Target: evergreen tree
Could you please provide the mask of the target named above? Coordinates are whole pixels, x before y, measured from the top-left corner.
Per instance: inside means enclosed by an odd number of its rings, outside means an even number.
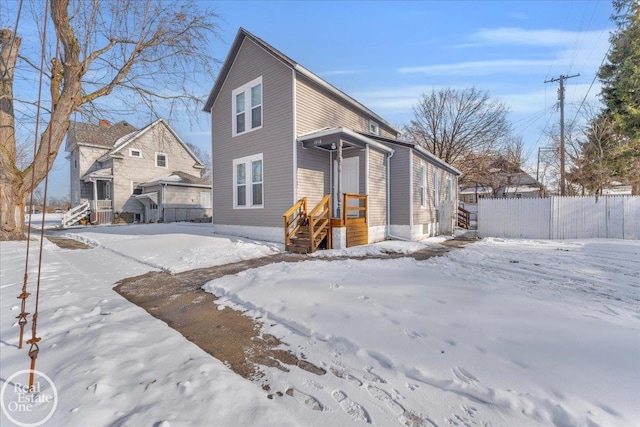
[[[640,194],[640,3],[635,0],[613,0],[615,12],[611,19],[616,23],[617,29],[611,36],[611,46],[606,61],[599,70],[598,76],[603,85],[601,95],[606,107],[602,114],[605,118],[612,119],[616,134],[606,148],[605,157],[613,176],[631,184],[633,189],[633,194]]]

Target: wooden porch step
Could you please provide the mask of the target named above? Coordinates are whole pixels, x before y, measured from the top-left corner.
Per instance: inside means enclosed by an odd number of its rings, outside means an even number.
[[[307,253],[311,252],[311,243],[308,230],[299,230],[295,236],[291,238],[290,243],[285,249],[288,251],[299,253]],[[323,231],[314,239],[314,243],[313,247],[317,247],[327,236],[327,231]]]

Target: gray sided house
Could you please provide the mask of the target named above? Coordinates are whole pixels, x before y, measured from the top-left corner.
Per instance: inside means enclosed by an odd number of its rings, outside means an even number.
[[[201,162],[164,119],[160,119],[139,130],[124,122],[114,124],[101,120],[99,125],[87,123],[72,122],[67,135],[66,146],[70,167],[71,210],[64,216],[63,225],[72,225],[88,215],[90,222],[104,224],[120,219],[130,222],[148,222],[182,220],[197,220],[211,216],[211,185],[200,178],[204,167]]]
[[[400,139],[400,132],[370,109],[334,87],[246,30],[240,29],[207,101],[204,109],[212,115],[213,221],[216,231],[282,242],[295,251],[295,241],[315,244],[300,251],[314,250],[319,244],[336,247],[380,241],[389,238],[415,239],[453,232],[459,172],[423,149]],[[316,224],[327,225],[329,230],[312,229]]]

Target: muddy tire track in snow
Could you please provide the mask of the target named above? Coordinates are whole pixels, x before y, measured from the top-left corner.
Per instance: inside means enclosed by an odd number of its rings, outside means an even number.
[[[228,275],[236,274],[245,270],[281,262],[322,261],[353,259],[386,259],[406,257],[422,260],[443,255],[455,248],[461,247],[471,242],[462,240],[451,240],[410,254],[393,253],[355,257],[325,257],[311,258],[304,255],[284,253],[266,257],[240,261],[235,263],[172,274],[165,271],[154,271],[138,276],[121,280],[114,288],[116,292],[181,333],[184,337],[227,365],[236,373],[248,379],[262,383],[263,390],[270,392],[270,386],[261,379],[264,375],[262,366],[273,367],[287,373],[293,365],[317,375],[325,375],[326,371],[292,352],[277,337],[263,332],[263,324],[239,311],[216,305],[217,296],[203,290],[202,286],[209,281]],[[306,397],[298,391],[298,399]]]

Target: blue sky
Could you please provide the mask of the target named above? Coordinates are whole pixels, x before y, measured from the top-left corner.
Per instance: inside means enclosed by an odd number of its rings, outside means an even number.
[[[609,32],[614,28],[609,18],[613,10],[610,0],[598,1],[421,1],[403,2],[371,1],[317,2],[305,1],[265,2],[231,1],[213,2],[201,1],[202,5],[214,7],[220,16],[220,39],[212,44],[212,53],[223,61],[240,25],[338,88],[360,101],[394,125],[401,127],[412,119],[412,108],[422,93],[445,87],[463,88],[475,86],[504,101],[511,110],[509,117],[516,133],[522,135],[533,165],[537,147],[549,145],[544,132],[559,121],[559,114],[556,108],[558,83],[543,83],[562,74],[580,76],[567,81],[566,98],[566,119],[571,121],[591,85],[608,48]],[[185,117],[178,115],[167,119],[184,139],[210,151],[209,117],[199,110],[183,113],[202,116],[199,124],[191,126]],[[51,193],[58,197],[68,193],[68,166],[63,151],[54,166]],[[215,76],[202,76],[200,94],[205,98],[213,84]],[[125,117],[130,123],[140,126],[150,123],[149,117]],[[594,102],[601,88],[597,79],[586,98]]]

